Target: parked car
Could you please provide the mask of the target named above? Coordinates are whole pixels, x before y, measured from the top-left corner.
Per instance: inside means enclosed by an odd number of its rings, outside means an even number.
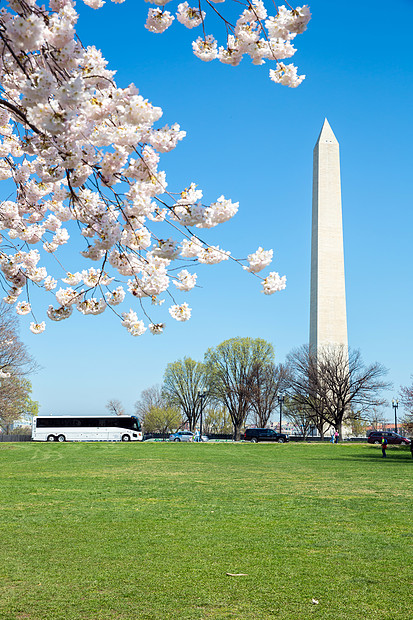
[[[368,436],[368,443],[381,444],[383,436],[387,439],[388,444],[397,444],[410,445],[410,441],[409,439],[398,434],[394,432],[384,431],[371,431]]]
[[[180,430],[171,434],[169,437],[169,441],[181,442],[186,441],[193,441],[195,434],[193,432],[185,430]],[[201,441],[204,442],[208,441],[208,437],[204,435],[201,437]]]
[[[255,443],[265,441],[282,443],[290,441],[287,435],[273,430],[274,429],[258,428],[252,428],[250,429],[246,429],[245,433],[241,435],[241,439]]]

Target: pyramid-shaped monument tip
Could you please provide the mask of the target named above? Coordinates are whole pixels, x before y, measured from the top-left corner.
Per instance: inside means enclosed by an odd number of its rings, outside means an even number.
[[[317,141],[316,146],[321,142],[326,143],[331,143],[338,144],[338,142],[335,136],[327,119],[326,117],[325,119],[322,128]]]

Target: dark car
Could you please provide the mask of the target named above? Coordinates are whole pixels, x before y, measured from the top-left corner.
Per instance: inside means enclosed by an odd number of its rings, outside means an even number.
[[[255,443],[264,441],[271,442],[276,442],[281,443],[288,442],[288,436],[285,434],[277,432],[271,429],[261,428],[253,428],[249,429],[246,429],[245,433],[241,435],[241,439]]]
[[[382,431],[370,431],[368,438],[368,443],[378,444],[382,444],[382,439],[384,436],[387,440],[388,444],[399,444],[408,445],[410,444],[410,440],[394,432]]]

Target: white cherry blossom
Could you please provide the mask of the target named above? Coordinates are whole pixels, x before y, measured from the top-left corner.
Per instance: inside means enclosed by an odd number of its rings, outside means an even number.
[[[188,28],[192,29],[193,28],[200,25],[205,18],[206,14],[202,11],[195,7],[190,7],[187,1],[178,5],[177,18],[178,21]]]
[[[198,37],[198,39],[192,43],[193,51],[196,56],[202,60],[208,62],[213,60],[218,57],[218,53],[217,42],[212,35],[208,35],[204,38]]]
[[[181,256],[185,258],[197,258],[199,254],[204,248],[203,244],[194,236],[189,240],[184,238],[181,244]]]
[[[16,310],[17,314],[21,315],[25,315],[30,313],[31,311],[31,307],[29,303],[24,301],[22,302],[18,302],[16,306]]]
[[[162,334],[164,330],[165,325],[162,323],[154,324],[150,323],[148,327],[151,334],[156,335]]]
[[[197,274],[190,274],[187,270],[183,270],[177,274],[178,280],[174,280],[174,284],[179,290],[184,291],[188,291],[192,289],[196,284]]]
[[[89,314],[96,315],[100,314],[104,312],[107,306],[104,299],[89,298],[84,300],[77,303],[76,307],[78,311],[85,315]]]
[[[277,63],[277,70],[270,69],[270,79],[275,82],[294,88],[300,85],[303,80],[305,79],[305,75],[297,76],[297,68],[292,64],[286,65],[283,62]]]
[[[63,282],[72,286],[75,286],[82,282],[82,274],[78,272],[72,274],[72,273],[68,272],[67,276],[64,278],[62,278],[62,282]]]
[[[188,321],[191,316],[191,309],[186,302],[180,305],[174,305],[169,308],[169,312],[172,317],[173,318],[178,321]]]
[[[277,291],[280,291],[286,288],[286,277],[284,276],[280,277],[277,272],[271,272],[263,281],[263,290],[264,294],[268,295],[272,294]]]
[[[68,306],[79,302],[81,295],[69,287],[65,289],[61,288],[56,292],[56,298],[59,304],[63,306]]]
[[[143,321],[138,319],[136,312],[131,309],[129,312],[121,314],[123,319],[121,323],[128,331],[132,336],[139,336],[143,334],[146,330]]]
[[[106,300],[109,305],[118,305],[123,302],[124,299],[126,294],[122,286],[118,286],[114,291],[109,291],[105,293]]]
[[[200,251],[198,255],[198,259],[200,263],[209,264],[209,265],[216,264],[225,260],[228,260],[230,256],[230,252],[221,249],[217,246],[210,246]]]
[[[269,250],[265,251],[261,246],[255,253],[248,255],[247,259],[249,264],[249,265],[244,267],[244,269],[250,272],[256,273],[263,270],[265,268],[271,263],[273,256],[273,250]]]
[[[167,11],[163,11],[158,8],[149,8],[147,20],[145,26],[150,32],[157,33],[161,33],[165,31],[173,23],[174,17],[171,13]]]
[[[40,323],[36,323],[32,322],[30,324],[30,331],[34,334],[39,334],[45,331],[46,325],[44,321]]]
[[[63,306],[59,308],[55,309],[50,305],[47,311],[47,315],[50,320],[55,321],[60,321],[70,317],[73,310],[72,306]]]
[[[57,285],[57,280],[56,280],[50,276],[47,276],[44,281],[44,288],[49,291],[53,290]]]

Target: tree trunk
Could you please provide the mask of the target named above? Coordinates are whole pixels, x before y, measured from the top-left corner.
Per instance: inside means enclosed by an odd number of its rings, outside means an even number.
[[[240,439],[240,434],[241,425],[238,426],[234,424],[234,439],[235,441],[239,441]]]

